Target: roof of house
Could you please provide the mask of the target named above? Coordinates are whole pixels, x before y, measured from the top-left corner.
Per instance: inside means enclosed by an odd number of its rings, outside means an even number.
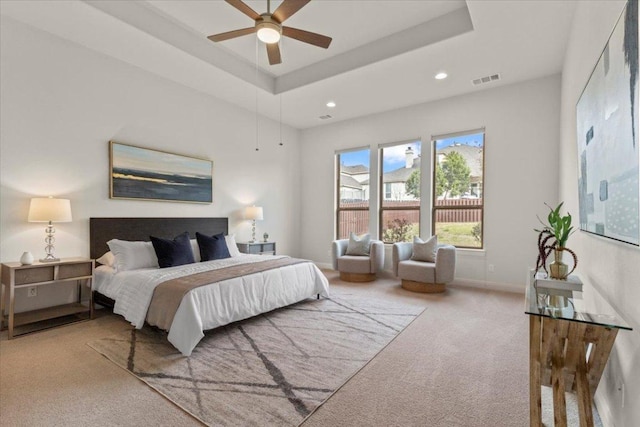
[[[367,173],[369,172],[369,168],[367,166],[363,165],[359,164],[361,165],[349,165],[351,166],[341,165],[340,167],[341,173],[346,174],[352,175],[357,174]]]
[[[341,173],[340,178],[340,186],[343,187],[347,187],[357,189],[362,189],[362,185],[355,179],[351,176],[343,173]]]
[[[470,173],[471,177],[482,177],[483,166],[482,161],[483,147],[477,147],[464,144],[459,144],[453,145],[437,150],[436,154],[444,154],[445,156],[452,152],[456,152],[462,155],[470,169]]]
[[[383,174],[383,183],[406,182],[412,173],[417,170],[420,171],[421,157],[415,157],[411,168],[402,167]]]

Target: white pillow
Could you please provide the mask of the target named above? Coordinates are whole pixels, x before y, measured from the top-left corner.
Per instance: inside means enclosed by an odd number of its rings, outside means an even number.
[[[233,257],[240,256],[241,254],[237,246],[235,239],[235,235],[233,234],[231,235],[226,235],[225,238],[226,243],[230,256]]]
[[[346,255],[363,256],[368,256],[370,253],[370,243],[371,239],[369,234],[365,234],[358,237],[355,233],[351,232],[346,253]]]
[[[413,248],[412,260],[436,263],[437,243],[437,235],[435,235],[424,241],[418,237],[414,237]]]
[[[201,259],[200,250],[196,239],[191,239],[190,241],[193,254],[195,262],[201,262]]]
[[[95,261],[103,265],[105,265],[111,267],[115,267],[115,262],[116,262],[114,254],[110,251],[108,251]]]
[[[115,257],[115,267],[118,272],[146,268],[159,268],[157,257],[153,246],[151,242],[135,241],[128,241],[113,239],[106,243]]]

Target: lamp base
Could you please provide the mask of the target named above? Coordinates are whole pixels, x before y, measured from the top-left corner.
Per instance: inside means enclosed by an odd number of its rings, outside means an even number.
[[[39,259],[39,261],[44,263],[51,262],[56,262],[60,261],[60,258],[52,257],[46,257],[48,258]]]

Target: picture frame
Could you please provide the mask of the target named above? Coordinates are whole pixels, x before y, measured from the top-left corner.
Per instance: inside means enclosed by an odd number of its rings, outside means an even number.
[[[576,106],[578,160],[579,223],[582,231],[635,245],[640,245],[640,156],[638,118],[639,109],[638,34],[638,3],[633,1],[626,4],[593,70]]]
[[[121,199],[181,202],[210,204],[213,200],[213,162],[207,159],[199,158],[112,141],[109,141],[110,165],[110,199]]]

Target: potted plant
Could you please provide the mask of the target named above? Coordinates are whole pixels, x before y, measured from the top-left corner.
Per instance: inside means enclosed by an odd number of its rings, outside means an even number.
[[[562,201],[555,209],[545,203],[550,211],[547,218],[547,224],[538,218],[544,227],[540,230],[534,230],[539,232],[538,241],[538,256],[536,266],[536,270],[542,269],[549,274],[552,279],[564,280],[570,273],[574,271],[577,265],[577,256],[572,250],[566,247],[566,243],[573,230],[571,223],[572,219],[570,212],[563,216],[560,213],[563,203]],[[569,271],[568,267],[562,260],[565,251],[572,255],[574,263],[573,268]],[[554,252],[554,261],[549,267],[547,271],[546,262],[551,252]]]

